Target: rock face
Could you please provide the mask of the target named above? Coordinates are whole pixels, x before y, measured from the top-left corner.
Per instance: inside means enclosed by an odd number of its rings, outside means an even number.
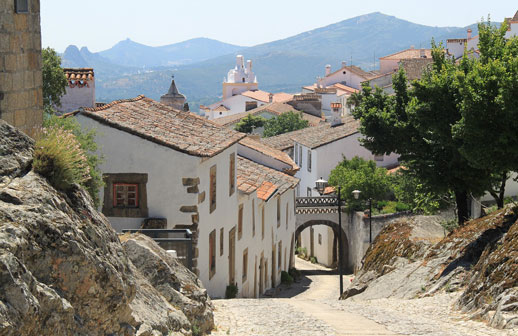
[[[461,296],[456,304],[456,308],[471,314],[472,317],[485,319],[494,327],[511,329],[518,326],[518,210],[508,207],[483,218],[471,221],[442,239],[438,239],[438,227],[432,235],[423,234],[415,222],[398,220],[386,227],[376,239],[364,258],[364,265],[351,285],[342,295],[342,299],[370,299],[394,297],[399,298],[410,298],[434,295],[441,291],[461,291]],[[427,224],[428,229],[433,226],[431,222]]]
[[[33,335],[191,335],[192,326],[181,305],[175,305],[170,296],[163,296],[165,292],[158,288],[134,265],[105,217],[94,209],[89,195],[78,186],[66,194],[57,191],[42,177],[30,171],[33,141],[5,123],[0,121],[0,277],[0,335],[26,336]],[[173,260],[168,260],[169,267],[161,285],[167,287],[167,280],[176,276],[178,281],[169,285],[174,288],[185,288],[195,284],[195,295],[185,295],[180,289],[175,299],[192,305],[185,304],[187,316],[196,309],[205,313],[204,326],[211,327],[212,308],[208,299],[203,296],[204,290],[192,274]],[[159,251],[159,247],[148,242],[154,249]]]

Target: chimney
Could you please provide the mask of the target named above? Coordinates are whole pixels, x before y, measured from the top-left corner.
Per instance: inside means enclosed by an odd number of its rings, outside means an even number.
[[[331,64],[330,66],[329,64],[325,66],[325,75],[328,76],[331,72]]]
[[[420,50],[420,58],[426,58],[426,55],[425,50],[426,49],[422,48]]]
[[[342,68],[346,67],[346,61],[342,61]]]
[[[268,98],[269,96],[269,103],[272,103],[273,101],[273,97],[275,96],[271,93],[270,92]]]
[[[468,40],[471,39],[472,35],[472,29],[468,29],[467,32],[467,38]]]
[[[331,127],[337,126],[342,124],[341,116],[341,112],[342,104],[340,103],[331,103],[332,114],[331,119]]]

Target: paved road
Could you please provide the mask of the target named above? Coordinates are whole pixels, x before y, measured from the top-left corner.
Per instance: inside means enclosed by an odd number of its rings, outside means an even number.
[[[213,332],[214,335],[309,335],[334,335],[338,336],[347,335],[396,335],[386,330],[383,326],[368,319],[359,314],[343,311],[329,306],[325,302],[336,301],[339,293],[339,277],[330,270],[324,267],[303,261],[297,258],[296,266],[304,275],[303,280],[290,288],[282,290],[275,298],[251,299],[217,300],[213,301],[216,307],[215,320],[216,318],[217,331]],[[350,277],[345,275],[344,280],[345,286],[350,281]]]

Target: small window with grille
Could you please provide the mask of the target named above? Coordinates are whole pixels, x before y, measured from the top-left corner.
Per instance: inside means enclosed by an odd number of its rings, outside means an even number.
[[[29,5],[28,1],[30,0],[16,0],[14,1],[15,5],[15,12],[18,13],[28,13],[29,11]]]

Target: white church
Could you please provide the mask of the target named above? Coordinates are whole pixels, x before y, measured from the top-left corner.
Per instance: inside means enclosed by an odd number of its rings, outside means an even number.
[[[236,66],[228,72],[227,76],[223,81],[223,91],[222,100],[207,106],[200,105],[200,110],[204,113],[205,117],[211,120],[248,111],[269,103],[290,101],[294,96],[286,93],[278,93],[274,94],[264,91],[258,89],[258,83],[257,78],[252,69],[252,61],[247,59],[246,66],[242,55],[236,55]]]

